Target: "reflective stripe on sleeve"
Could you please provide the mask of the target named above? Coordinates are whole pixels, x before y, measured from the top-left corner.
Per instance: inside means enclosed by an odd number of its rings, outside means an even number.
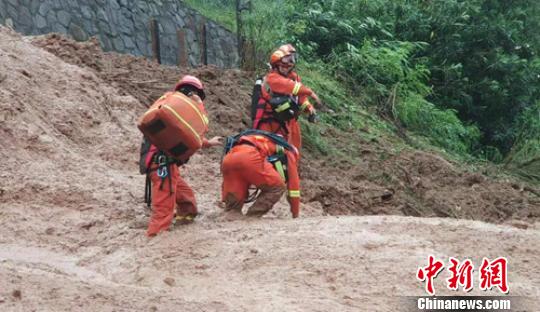
[[[309,101],[305,101],[301,106],[300,110],[303,111],[305,111],[310,104]]]
[[[301,87],[301,83],[297,82],[296,82],[292,92],[292,94],[296,96],[298,93]]]

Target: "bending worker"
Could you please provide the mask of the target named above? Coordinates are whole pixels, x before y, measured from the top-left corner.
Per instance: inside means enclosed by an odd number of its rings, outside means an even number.
[[[297,119],[300,114],[307,114],[310,122],[316,122],[316,110],[310,102],[309,97],[313,98],[319,106],[322,102],[313,90],[301,83],[301,78],[294,70],[297,59],[296,49],[291,45],[287,44],[273,52],[270,58],[271,71],[263,78],[261,92],[261,98],[254,119],[253,128],[281,134],[300,151],[302,142],[300,127]],[[270,103],[282,97],[290,98],[293,115],[285,117],[281,114],[276,114],[275,107]]]
[[[278,135],[264,131],[251,129],[245,131],[234,137],[229,137],[225,145],[225,155],[222,164],[223,183],[222,188],[222,199],[226,205],[226,211],[234,213],[240,213],[249,193],[249,188],[252,184],[260,190],[259,196],[247,212],[247,216],[261,216],[270,210],[279,200],[285,191],[288,190],[287,194],[291,213],[293,218],[297,218],[299,214],[300,198],[299,179],[297,167],[298,152],[296,148],[288,143],[284,138]]]
[[[153,236],[164,230],[169,228],[176,213],[176,221],[180,223],[185,223],[192,222],[197,215],[198,211],[195,196],[193,191],[180,175],[180,165],[176,159],[169,157],[152,145],[145,159],[148,174],[151,181],[151,198],[152,212],[147,231],[147,236]],[[204,89],[203,85],[199,79],[193,76],[185,75],[178,83],[175,87],[174,91],[166,93],[159,101],[166,100],[170,96],[177,92],[185,94],[196,104],[207,121],[207,116],[203,101],[205,97]],[[216,136],[209,140],[202,138],[202,148],[206,148],[222,144],[221,137]],[[166,177],[160,176],[159,171],[161,165],[162,167],[164,161],[167,165],[168,173]]]

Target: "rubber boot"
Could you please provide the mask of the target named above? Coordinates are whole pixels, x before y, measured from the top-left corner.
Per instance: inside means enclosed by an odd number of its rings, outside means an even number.
[[[228,193],[225,199],[225,219],[229,221],[233,221],[242,219],[244,216],[242,213],[242,208],[244,204],[244,201],[239,199],[232,193]]]
[[[263,215],[273,208],[274,205],[278,202],[285,191],[285,186],[264,186],[260,188],[261,192],[257,199],[254,203],[249,209],[246,214],[248,216],[261,216]]]

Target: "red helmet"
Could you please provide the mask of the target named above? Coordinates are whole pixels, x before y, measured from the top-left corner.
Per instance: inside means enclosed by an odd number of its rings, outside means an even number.
[[[190,85],[203,92],[204,88],[204,87],[201,81],[197,78],[193,76],[189,75],[186,75],[181,78],[177,84],[176,83],[175,90],[181,89],[179,88],[186,85]]]
[[[174,89],[176,91],[181,91],[181,89],[185,89],[188,88],[186,92],[190,92],[192,89],[196,89],[192,91],[194,91],[198,94],[202,101],[206,98],[205,97],[204,87],[201,81],[197,78],[193,76],[189,75],[184,75],[179,81],[176,85]]]

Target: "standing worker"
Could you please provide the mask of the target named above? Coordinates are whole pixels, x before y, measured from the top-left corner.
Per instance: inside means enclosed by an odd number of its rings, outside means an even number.
[[[263,79],[261,86],[261,94],[254,117],[253,128],[281,134],[300,151],[302,142],[300,128],[297,118],[302,113],[307,114],[310,122],[316,122],[316,110],[309,101],[309,97],[313,98],[319,106],[321,103],[319,97],[309,88],[301,83],[301,77],[293,70],[297,61],[297,56],[295,48],[291,44],[286,44],[273,52],[270,58],[271,71]],[[286,115],[284,112],[290,112]]]
[[[169,228],[175,215],[176,206],[176,221],[183,223],[192,222],[198,213],[194,192],[180,176],[179,167],[184,163],[175,158],[168,156],[152,144],[148,152],[144,157],[144,161],[151,183],[151,198],[152,212],[147,231],[147,236],[153,236]],[[201,138],[203,149],[214,146],[221,145],[221,137],[216,136],[209,140],[203,137],[208,130],[208,117],[203,102],[205,94],[203,85],[199,79],[193,76],[185,75],[177,84],[172,92],[168,92],[159,99],[153,106],[163,107],[174,101],[189,101],[189,105],[198,110],[198,115],[203,122],[204,127]],[[188,124],[188,128],[193,129]]]
[[[225,150],[226,154],[223,159],[222,166],[223,181],[222,188],[222,199],[225,203],[226,211],[239,214],[249,194],[249,187],[253,185],[260,190],[259,196],[247,212],[246,216],[261,216],[270,210],[279,200],[286,189],[291,213],[293,218],[298,218],[300,207],[300,183],[297,165],[298,152],[296,148],[288,143],[284,138],[276,134],[264,131],[251,129],[243,132],[236,136],[227,139]]]

